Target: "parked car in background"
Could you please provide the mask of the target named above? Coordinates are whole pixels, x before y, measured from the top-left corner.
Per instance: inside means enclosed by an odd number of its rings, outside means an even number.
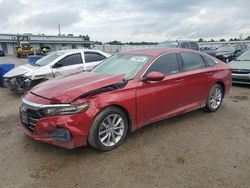
[[[216,50],[216,58],[217,58],[222,61],[227,63],[233,60],[238,57],[244,52],[247,50],[247,45],[243,43],[239,43],[235,44],[227,44],[220,47]]]
[[[0,50],[0,56],[5,56],[5,54],[3,50]]]
[[[37,61],[32,65],[28,64],[16,67],[6,74],[4,75],[4,79],[6,86],[12,90],[17,92],[22,93],[28,90],[38,84],[48,79],[67,74],[70,74],[83,71],[89,71],[99,64],[105,59],[111,55],[98,50],[80,49],[77,50],[63,50],[54,52],[42,58]]]
[[[214,58],[203,53],[189,50],[179,49],[145,49],[119,53],[107,59],[102,63],[90,72],[85,72],[53,79],[40,84],[25,94],[22,100],[22,105],[20,109],[21,119],[21,127],[24,133],[37,140],[68,148],[80,147],[89,144],[94,148],[99,150],[106,151],[113,149],[121,144],[128,133],[151,123],[180,114],[204,107],[208,112],[213,112],[219,109],[224,96],[229,90],[231,86],[231,68],[224,63]]]
[[[160,48],[181,48],[195,50],[199,51],[199,46],[197,42],[193,41],[180,41],[176,40],[178,41],[165,41],[160,43],[155,47]]]
[[[214,57],[216,57],[216,49],[211,48],[207,47],[202,47],[201,46],[200,51]]]
[[[229,64],[232,68],[232,82],[235,83],[246,84],[250,84],[250,51],[246,51],[235,60],[230,62],[229,63]]]

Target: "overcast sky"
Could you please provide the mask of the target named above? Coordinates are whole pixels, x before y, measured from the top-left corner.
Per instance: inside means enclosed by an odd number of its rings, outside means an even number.
[[[73,33],[74,35],[87,34],[94,40],[105,42],[114,40],[118,40],[123,42],[136,41],[157,41],[183,39],[196,39],[200,38],[211,39],[230,38],[239,37],[241,33],[245,39],[250,33],[250,0],[208,0],[204,1],[198,0],[73,0],[69,1],[65,0],[44,0],[40,1],[28,0],[0,0],[0,16],[1,20],[0,33],[30,33],[35,34],[44,33],[50,35],[58,34],[58,28],[57,24],[61,23],[61,32],[66,34]]]

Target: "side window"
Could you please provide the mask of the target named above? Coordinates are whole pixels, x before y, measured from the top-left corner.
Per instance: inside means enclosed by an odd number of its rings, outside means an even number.
[[[173,53],[174,54],[169,54],[161,56],[156,60],[153,63],[146,72],[145,75],[149,74],[151,72],[155,71],[160,72],[166,75],[169,75],[174,74],[179,72],[177,56]]]
[[[180,48],[190,49],[189,48],[188,43],[187,42],[183,42],[180,44]]]
[[[62,59],[57,63],[56,62],[55,67],[60,67],[72,65],[79,64],[83,63],[82,62],[82,58],[80,53],[75,54],[69,55]]]
[[[105,59],[106,57],[101,54],[94,52],[84,52],[85,56],[85,62],[88,63],[92,62],[101,61]]]
[[[190,43],[190,48],[193,50],[199,50],[199,48],[198,44],[194,42],[190,42],[189,45]]]
[[[181,56],[183,60],[183,69],[184,71],[188,71],[200,69],[205,68],[205,63],[201,56],[199,54],[189,53],[180,53]]]
[[[203,57],[206,62],[208,66],[208,67],[212,67],[216,64],[213,60],[206,56],[203,56]]]

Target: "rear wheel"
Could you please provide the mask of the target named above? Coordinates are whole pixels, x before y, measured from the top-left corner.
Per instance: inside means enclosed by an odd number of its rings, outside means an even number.
[[[91,128],[90,131],[88,140],[90,145],[95,148],[102,151],[108,151],[113,149],[121,144],[125,138],[127,133],[128,127],[128,122],[126,117],[122,110],[118,108],[114,107],[108,107],[101,112],[97,115]]]
[[[223,99],[224,93],[223,88],[218,84],[216,84],[211,90],[208,97],[206,101],[206,105],[205,110],[209,112],[213,112],[217,110],[218,110],[221,105]]]

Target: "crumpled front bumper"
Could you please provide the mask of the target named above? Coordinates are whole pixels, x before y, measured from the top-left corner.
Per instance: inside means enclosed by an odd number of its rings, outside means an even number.
[[[44,142],[48,143],[65,148],[70,149],[78,147],[87,145],[87,141],[90,127],[92,124],[92,118],[88,115],[84,113],[75,114],[71,115],[62,115],[46,117],[39,118],[36,122],[34,126],[34,130],[30,129],[26,124],[30,122],[24,122],[23,111],[20,109],[21,127],[24,133],[35,140]],[[26,121],[30,121],[28,116],[28,120]]]
[[[17,77],[10,77],[4,78],[4,82],[5,86],[9,88],[11,90],[19,93],[23,93],[25,91],[29,88],[32,81],[28,78],[21,76]]]

